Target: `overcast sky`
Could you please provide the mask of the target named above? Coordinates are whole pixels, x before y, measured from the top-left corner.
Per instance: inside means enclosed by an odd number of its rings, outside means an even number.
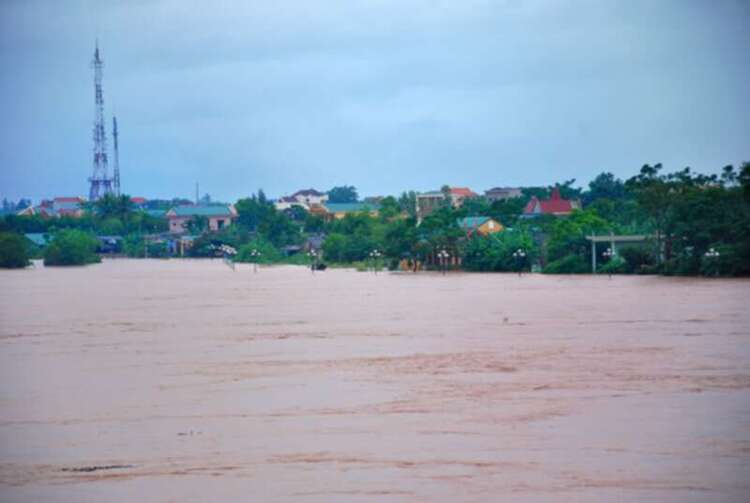
[[[196,182],[216,199],[234,200],[262,188],[273,198],[310,186],[324,191],[337,184],[354,184],[363,196],[433,189],[447,183],[481,191],[497,185],[545,185],[575,177],[583,185],[605,169],[623,178],[634,175],[643,163],[661,162],[672,171],[688,165],[705,173],[750,159],[750,2],[742,0],[712,1],[562,1],[386,0],[355,2],[348,0],[243,1],[163,0],[118,1],[4,0],[0,4],[0,196],[12,198],[87,194],[92,162],[93,74],[89,65],[97,36],[104,61],[104,99],[111,145],[111,114],[119,118],[122,185],[124,193],[149,197],[193,196]]]

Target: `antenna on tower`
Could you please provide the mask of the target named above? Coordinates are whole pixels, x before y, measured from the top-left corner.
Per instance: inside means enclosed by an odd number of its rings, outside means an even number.
[[[196,180],[195,195],[195,204],[198,205],[199,203],[199,184]]]
[[[117,121],[116,116],[113,116],[113,131],[114,153],[114,174],[113,178],[114,188],[114,194],[119,197],[121,195],[120,184],[119,156],[118,141],[118,134]]]
[[[102,76],[103,60],[101,59],[97,39],[94,56],[91,65],[94,70],[95,108],[95,115],[93,133],[94,146],[93,153],[93,173],[89,180],[90,184],[89,199],[91,202],[97,200],[103,196],[112,192],[112,179],[109,177],[105,129],[104,122],[102,82]]]

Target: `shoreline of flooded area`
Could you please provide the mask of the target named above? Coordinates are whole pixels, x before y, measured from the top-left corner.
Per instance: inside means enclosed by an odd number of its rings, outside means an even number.
[[[463,273],[367,273],[336,269],[314,273],[296,266],[261,267],[256,274],[249,263],[230,268],[220,260],[106,260],[101,264],[78,268],[40,268],[0,272],[0,497],[4,501],[345,501],[748,501],[750,491],[750,280],[627,276],[563,276]]]

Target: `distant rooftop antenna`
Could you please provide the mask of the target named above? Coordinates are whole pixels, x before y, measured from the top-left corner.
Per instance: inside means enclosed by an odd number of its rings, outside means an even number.
[[[114,152],[114,176],[113,180],[114,186],[114,194],[117,196],[121,196],[120,181],[119,156],[118,141],[118,132],[117,121],[115,116],[113,116],[113,130]]]
[[[199,203],[199,184],[196,180],[195,197],[195,204],[198,205]]]
[[[101,59],[97,40],[95,49],[94,58],[91,63],[94,73],[95,101],[95,116],[93,134],[94,145],[93,154],[93,173],[89,180],[90,184],[89,201],[95,201],[107,194],[112,193],[112,180],[109,176],[107,155],[106,136],[104,122],[102,82],[102,76],[103,60]]]

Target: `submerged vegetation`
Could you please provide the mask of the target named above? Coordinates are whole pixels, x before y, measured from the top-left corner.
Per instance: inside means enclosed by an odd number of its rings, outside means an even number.
[[[24,237],[18,234],[9,232],[2,232],[0,235],[0,268],[23,268],[29,265],[29,247],[30,245]]]
[[[581,201],[583,207],[566,216],[540,215],[524,219],[523,209],[532,197],[545,198],[551,193],[548,187],[523,187],[521,197],[492,202],[482,197],[466,199],[460,207],[443,204],[418,223],[415,192],[381,199],[377,216],[366,212],[347,214],[341,219],[326,219],[296,206],[280,212],[262,191],[236,202],[238,217],[234,225],[210,232],[205,221],[197,219],[187,226],[197,236],[185,253],[195,257],[216,256],[222,244],[238,250],[234,259],[241,262],[310,264],[312,258],[306,253],[311,247],[319,251],[326,262],[365,269],[372,265],[372,252],[377,249],[380,263],[391,268],[438,268],[437,251],[446,251],[443,265],[473,271],[516,271],[533,269],[548,273],[590,273],[593,250],[602,273],[689,275],[750,275],[750,163],[744,163],[738,171],[727,165],[719,175],[696,174],[689,169],[664,174],[661,164],[643,166],[638,174],[624,181],[607,172],[600,174],[584,189],[575,187],[572,179],[555,185],[563,198]],[[95,235],[124,235],[121,252],[131,257],[165,257],[173,253],[163,241],[145,238],[166,232],[166,220],[135,208],[127,196],[107,197],[87,206],[81,218],[63,217],[49,220],[36,216],[7,215],[0,220],[0,255],[3,264],[28,264],[21,251],[19,233],[46,232],[54,237],[44,253],[45,263],[59,265],[89,263],[97,260]],[[503,225],[504,231],[484,236],[476,233],[470,235],[458,225],[459,219],[474,216],[490,217]],[[646,235],[644,243],[620,245],[614,254],[605,253],[606,242],[592,247],[588,235]],[[329,194],[338,201],[350,202],[358,198],[355,187],[338,187]]]
[[[85,232],[74,229],[66,229],[57,233],[44,251],[44,262],[45,266],[63,266],[84,265],[102,261],[96,252],[98,243],[95,237]]]

